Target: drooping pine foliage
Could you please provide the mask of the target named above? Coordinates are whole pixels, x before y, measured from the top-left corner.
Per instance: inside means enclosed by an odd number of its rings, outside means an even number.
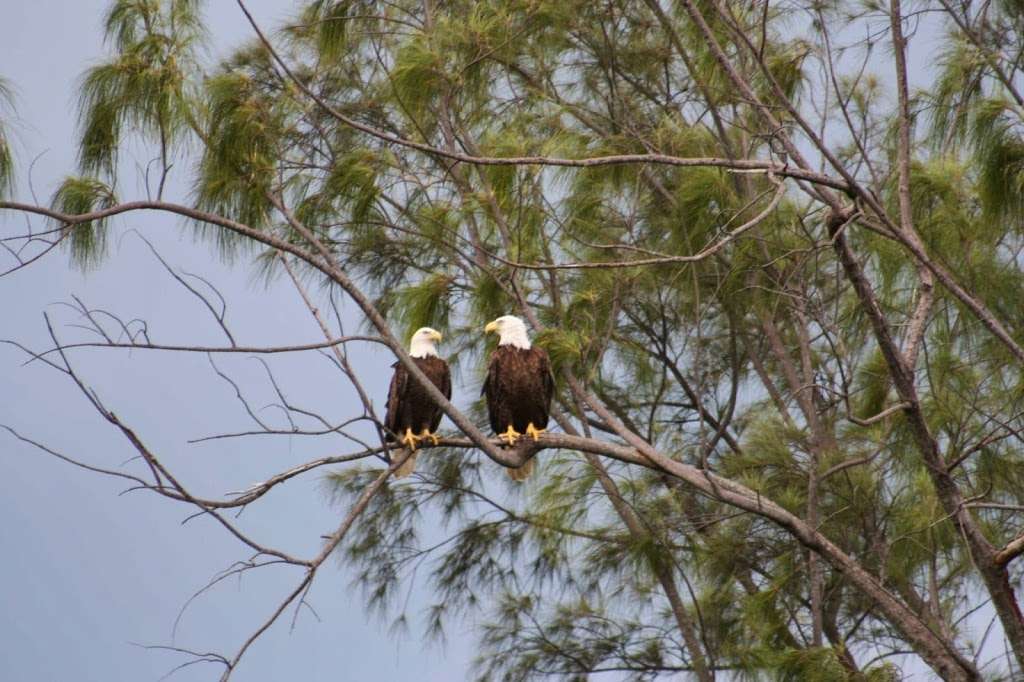
[[[86,71],[82,78],[79,100],[81,138],[80,149],[80,169],[87,174],[114,174],[117,163],[117,154],[126,132],[139,133],[159,145],[164,162],[189,131],[198,105],[194,98],[194,79],[197,75],[196,49],[204,34],[197,0],[174,0],[167,2],[148,0],[115,0],[110,6],[104,21],[105,38],[114,53],[110,58]]]
[[[86,178],[67,177],[53,196],[52,205],[62,213],[74,215],[89,213],[109,208],[116,204],[117,200],[111,189],[98,180]],[[67,235],[71,258],[79,267],[86,268],[95,264],[105,255],[107,240],[107,220],[102,218],[64,228]]]
[[[0,77],[0,113],[4,114],[0,118],[0,198],[4,198],[10,193],[13,184],[14,162],[11,146],[10,131],[5,124],[5,119],[7,115],[13,112],[14,100],[10,85],[6,80]]]
[[[425,324],[443,331],[463,382],[477,386],[488,350],[481,329],[494,315],[531,311],[558,377],[560,425],[617,439],[573,398],[566,380],[577,380],[629,429],[670,457],[740,482],[813,525],[936,632],[992,676],[1020,674],[1015,664],[992,660],[975,608],[987,598],[965,543],[943,507],[902,412],[871,419],[899,401],[868,318],[833,251],[820,194],[779,178],[712,165],[619,164],[584,167],[478,165],[404,147],[354,129],[337,114],[389,136],[477,157],[543,156],[573,158],[649,153],[689,158],[780,159],[780,135],[731,80],[681,3],[572,0],[311,1],[272,36],[290,77],[259,41],[247,43],[204,72],[196,55],[202,35],[197,3],[178,0],[115,1],[105,24],[113,57],[85,74],[81,98],[81,170],[88,175],[116,176],[118,149],[130,134],[157,146],[162,159],[188,157],[196,207],[302,244],[291,217],[319,238],[342,267],[363,285],[402,336]],[[918,652],[866,594],[822,560],[818,594],[809,551],[781,527],[694,492],[666,475],[568,452],[544,452],[532,482],[516,488],[473,451],[430,450],[415,477],[376,496],[339,553],[372,608],[405,626],[402,594],[409,580],[420,580],[433,599],[422,629],[437,638],[464,615],[477,624],[480,680],[581,679],[603,670],[645,680],[691,673],[696,679],[889,680]],[[1023,329],[1021,249],[1024,241],[1024,82],[1016,57],[1024,46],[1019,3],[997,2],[981,21],[969,3],[927,23],[945,50],[930,69],[915,74],[911,216],[927,251],[1014,331]],[[771,107],[787,135],[803,134],[780,94],[822,131],[832,153],[892,216],[899,216],[895,110],[879,37],[888,17],[875,5],[757,3],[697,3],[732,66]],[[989,541],[999,548],[1019,533],[1024,495],[1024,372],[963,304],[938,287],[914,377],[920,405],[948,468]],[[907,334],[921,289],[913,260],[870,215],[845,233],[897,335]],[[114,193],[96,179],[70,179],[53,199],[60,211],[78,213],[112,205]],[[72,230],[71,254],[84,265],[100,254],[105,232],[99,221]],[[346,504],[357,497],[376,472],[356,468],[333,474],[329,487]],[[708,258],[685,262],[771,207],[756,226]],[[11,175],[0,127],[0,192]]]

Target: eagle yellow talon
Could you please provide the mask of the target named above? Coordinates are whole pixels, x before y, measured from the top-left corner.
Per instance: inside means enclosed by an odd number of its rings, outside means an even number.
[[[539,438],[540,435],[546,432],[546,429],[537,429],[531,421],[526,428],[526,434],[532,438],[536,442]]]
[[[498,435],[498,439],[506,439],[509,445],[511,446],[515,444],[516,440],[522,436],[522,434],[514,430],[513,426],[510,424],[508,427],[507,431]]]
[[[438,446],[440,443],[440,439],[436,434],[432,433],[427,429],[424,429],[418,438],[421,441],[430,440],[434,446]]]
[[[415,451],[417,445],[421,439],[411,432],[411,428],[407,428],[404,436],[400,442],[409,447],[411,451]]]

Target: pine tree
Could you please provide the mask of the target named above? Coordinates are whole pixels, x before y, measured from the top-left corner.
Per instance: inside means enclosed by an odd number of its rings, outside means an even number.
[[[584,679],[598,671],[618,671],[630,678],[899,680],[897,662],[916,658],[946,680],[1006,679],[1024,670],[1024,619],[1018,606],[1024,481],[1024,271],[1024,98],[1022,10],[1018,3],[939,3],[918,17],[896,0],[887,4],[582,0],[314,0],[275,32],[261,30],[217,65],[204,62],[200,4],[192,0],[116,0],[106,19],[109,59],[85,72],[81,85],[79,166],[44,208],[5,202],[0,207],[48,215],[81,266],[101,267],[108,217],[126,209],[117,195],[118,153],[130,138],[154,148],[162,174],[150,208],[182,214],[217,251],[255,262],[267,276],[315,283],[357,302],[368,330],[408,363],[401,341],[422,325],[444,331],[460,377],[480,378],[490,349],[481,331],[487,321],[508,312],[525,318],[552,360],[557,380],[553,434],[510,454],[485,438],[483,403],[445,407],[455,427],[409,480],[391,484],[380,465],[345,465],[329,476],[338,504],[350,514],[323,554],[340,556],[374,609],[404,623],[401,592],[409,580],[425,581],[434,597],[427,635],[437,637],[467,613],[479,621],[479,680]],[[978,608],[990,610],[1009,654],[995,661],[970,619]],[[942,53],[931,68],[922,68],[914,21],[941,38]],[[533,481],[509,484],[499,469],[524,455],[538,458]],[[193,194],[164,202],[164,178],[188,172]],[[14,170],[0,125],[0,199],[8,196]]]

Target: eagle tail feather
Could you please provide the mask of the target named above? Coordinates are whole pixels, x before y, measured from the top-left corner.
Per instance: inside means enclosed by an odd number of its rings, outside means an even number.
[[[400,479],[405,478],[411,475],[415,469],[416,462],[419,453],[414,450],[402,465],[397,468],[394,473],[394,479]]]
[[[534,470],[534,459],[532,458],[521,466],[516,468],[506,468],[505,470],[508,476],[514,481],[521,482],[529,478],[532,474]]]

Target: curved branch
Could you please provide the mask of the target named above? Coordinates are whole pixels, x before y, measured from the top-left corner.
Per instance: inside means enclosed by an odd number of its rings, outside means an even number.
[[[776,190],[768,206],[752,219],[736,228],[722,238],[693,255],[665,255],[632,261],[559,263],[555,264],[528,264],[512,261],[492,253],[491,257],[507,265],[517,268],[531,270],[590,269],[612,269],[678,263],[693,263],[705,260],[717,254],[744,233],[759,225],[775,210],[785,193],[785,185],[776,179],[772,171],[767,171],[767,178],[776,186]]]
[[[230,353],[275,354],[325,349],[352,342],[361,341],[377,343],[383,343],[378,337],[370,336],[344,336],[317,343],[301,344],[290,346],[190,346],[146,343],[92,342],[71,343],[60,346],[60,350],[68,350],[78,348],[101,348],[155,350],[178,352],[211,353]],[[41,352],[32,360],[40,359],[49,354],[58,352],[58,347]]]

